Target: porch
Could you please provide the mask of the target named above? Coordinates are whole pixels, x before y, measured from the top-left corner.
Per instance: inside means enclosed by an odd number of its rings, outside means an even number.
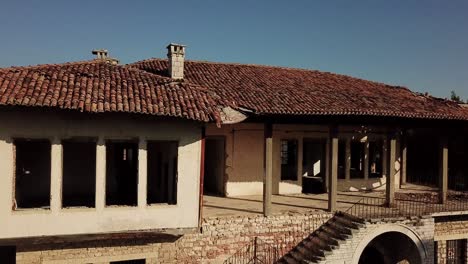
[[[468,209],[468,193],[451,190],[447,191],[447,199],[444,204],[439,202],[439,188],[428,186],[408,183],[402,186],[395,194],[395,201],[390,208],[386,204],[385,191],[357,192],[338,192],[336,210],[346,212],[366,218],[393,217],[397,217],[412,216],[428,214],[459,214]],[[230,197],[225,197],[205,195],[203,201],[203,218],[238,216],[257,216],[263,214],[263,195],[253,195]],[[320,194],[282,194],[272,195],[271,200],[271,214],[282,214],[290,212],[299,213],[322,213],[328,210],[328,193]]]

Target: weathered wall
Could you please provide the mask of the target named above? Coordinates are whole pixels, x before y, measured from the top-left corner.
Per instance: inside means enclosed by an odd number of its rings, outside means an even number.
[[[84,234],[130,230],[139,230],[161,228],[178,228],[198,226],[200,162],[200,149],[201,124],[177,121],[158,121],[153,118],[135,117],[124,115],[89,115],[75,114],[30,112],[26,114],[2,111],[0,115],[0,164],[1,171],[0,184],[0,220],[0,238],[76,234]],[[52,141],[51,209],[29,209],[13,210],[14,152],[12,141],[14,137],[21,138],[43,138]],[[71,137],[93,137],[98,138],[96,165],[96,208],[61,208],[61,160],[62,150],[60,140]],[[105,146],[103,142],[107,139],[138,139],[140,144],[139,149],[138,207],[105,207]],[[175,140],[179,142],[178,179],[177,205],[146,205],[146,140]]]
[[[206,136],[223,136],[226,140],[226,154],[224,182],[226,187],[226,196],[255,195],[262,195],[263,183],[264,128],[263,124],[243,123],[231,125],[223,125],[220,129],[213,125],[208,125],[206,131]],[[325,125],[297,125],[273,124],[273,194],[281,194],[302,193],[302,188],[303,140],[308,139],[327,140],[329,127]],[[297,180],[293,181],[281,181],[280,143],[282,139],[296,139],[298,142],[298,162]],[[386,178],[382,177],[377,179],[370,179],[366,181],[362,179],[343,180],[339,180],[339,190],[343,191],[369,189],[377,189],[381,190],[385,189]],[[400,145],[398,139],[395,162],[396,174],[396,188],[399,188],[400,176]],[[359,128],[355,127],[342,127],[339,134],[340,138],[360,136],[356,132]],[[373,134],[368,136],[377,138],[382,137],[383,132],[377,128],[373,128]],[[325,159],[320,162],[326,162]]]
[[[135,259],[147,259],[147,263],[221,263],[257,237],[264,243],[271,243],[285,252],[330,218],[330,213],[293,213],[270,216],[271,217],[255,216],[250,217],[242,216],[236,217],[210,218],[203,221],[201,233],[187,234],[173,242],[165,242],[161,239],[132,239],[107,241],[96,241],[80,243],[70,243],[56,246],[46,245],[23,246],[17,248],[17,263],[21,264],[48,263],[108,263],[112,261]]]

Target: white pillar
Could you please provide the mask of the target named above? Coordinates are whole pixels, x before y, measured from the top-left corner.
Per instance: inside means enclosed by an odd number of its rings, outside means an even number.
[[[440,143],[439,158],[439,202],[443,204],[444,203],[445,203],[447,199],[448,183],[448,143],[446,138],[443,138]]]
[[[53,139],[51,146],[51,210],[54,214],[60,211],[62,207],[62,172],[63,172],[62,168],[63,152],[61,143],[59,139]]]
[[[138,158],[138,207],[141,208],[145,208],[147,204],[147,141],[144,139],[140,139],[139,143]]]
[[[100,137],[97,143],[96,148],[96,194],[95,199],[96,207],[97,211],[102,211],[105,206],[105,198],[106,176],[106,151],[105,140]]]

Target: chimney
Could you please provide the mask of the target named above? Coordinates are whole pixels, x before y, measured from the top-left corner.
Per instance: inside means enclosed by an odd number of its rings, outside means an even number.
[[[92,50],[92,54],[96,55],[96,59],[99,60],[103,60],[113,65],[115,65],[119,64],[119,60],[115,58],[108,57],[108,51],[104,49],[94,49],[96,50]]]
[[[186,46],[178,44],[172,43],[167,46],[168,52],[167,54],[169,62],[169,66],[168,68],[169,74],[172,79],[183,79],[184,77],[184,68],[185,48]]]

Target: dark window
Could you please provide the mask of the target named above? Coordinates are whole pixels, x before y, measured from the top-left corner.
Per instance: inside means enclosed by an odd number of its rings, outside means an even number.
[[[338,149],[338,179],[345,179],[346,177],[346,140],[339,140]]]
[[[281,180],[297,180],[297,144],[298,146],[297,140],[281,140],[281,146],[280,144],[281,150]]]
[[[129,141],[108,141],[106,144],[106,205],[126,205],[133,206],[137,205],[137,192],[138,170],[138,143]]]
[[[132,260],[116,261],[112,261],[109,263],[114,264],[144,264],[146,263],[145,259],[138,259],[136,260]]]
[[[84,140],[67,140],[62,142],[63,152],[63,186],[62,191],[63,203],[63,207],[82,206],[91,207],[95,207],[96,157],[96,145],[95,141],[82,139]]]
[[[383,146],[382,141],[370,141],[369,144],[369,177],[372,178],[377,178],[382,176],[382,154]]]
[[[29,140],[19,139],[14,141],[15,149],[15,199],[17,208],[31,208],[50,207],[51,164],[51,143],[47,140]]]
[[[447,240],[446,243],[446,248],[447,264],[464,264],[466,259],[466,240],[464,239],[462,240]]]
[[[358,141],[355,141],[351,142],[351,166],[350,177],[353,178],[364,178],[363,168],[364,164],[364,157],[365,153],[364,149],[365,147],[365,143]]]
[[[149,141],[147,145],[147,203],[150,204],[158,203],[177,204],[177,170],[178,148],[178,142],[174,141]]]
[[[0,259],[2,264],[15,264],[16,262],[16,247],[14,246],[0,246]]]

